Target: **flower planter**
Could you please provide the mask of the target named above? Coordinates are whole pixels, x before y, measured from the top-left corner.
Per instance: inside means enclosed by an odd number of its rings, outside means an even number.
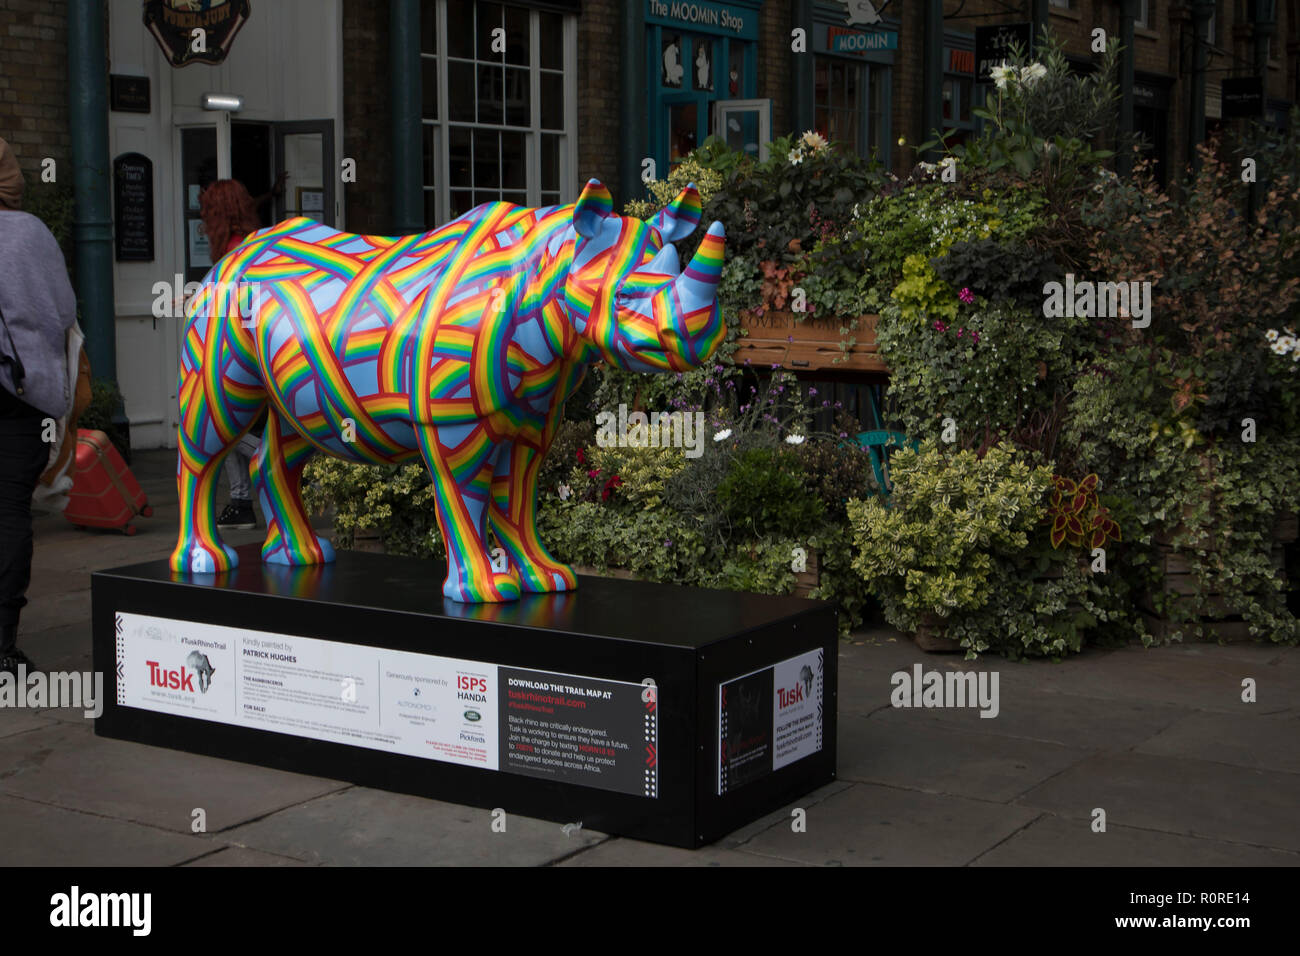
[[[929,653],[964,653],[959,641],[946,635],[946,621],[941,617],[934,614],[927,614],[922,616],[920,623],[913,636],[914,641],[920,650]]]
[[[877,351],[876,336],[877,314],[858,317],[858,328],[844,335],[840,330],[848,320],[832,317],[806,316],[787,311],[769,311],[760,315],[742,311],[736,321],[747,333],[739,341],[733,360],[738,364],[748,363],[757,367],[777,366],[792,371],[858,371],[884,373],[889,372]],[[855,338],[857,343],[846,350],[841,348],[842,339]]]
[[[1206,595],[1206,603],[1200,616],[1180,625],[1170,618],[1169,611],[1184,608],[1191,609],[1196,595],[1200,593],[1200,582],[1191,560],[1166,545],[1157,545],[1158,567],[1163,576],[1163,592],[1172,604],[1163,616],[1157,611],[1153,593],[1144,594],[1139,604],[1147,625],[1153,636],[1163,640],[1183,626],[1193,626],[1198,623],[1204,627],[1208,636],[1228,643],[1253,641],[1248,623],[1239,617],[1223,595],[1213,591]],[[1284,547],[1276,542],[1270,557],[1279,577],[1286,578]]]
[[[385,553],[385,546],[381,535],[377,530],[368,528],[363,529],[359,528],[354,533],[352,546],[350,550],[364,552]]]

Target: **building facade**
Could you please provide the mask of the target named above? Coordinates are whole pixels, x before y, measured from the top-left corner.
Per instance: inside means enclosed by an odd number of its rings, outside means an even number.
[[[28,176],[29,192],[67,188],[73,177],[43,181],[48,164],[78,171],[77,282],[88,337],[99,343],[123,391],[133,441],[139,448],[174,445],[180,322],[175,300],[212,262],[197,216],[197,192],[214,178],[235,177],[259,198],[264,223],[300,213],[352,232],[384,234],[432,227],[486,200],[542,205],[570,202],[588,177],[604,180],[619,202],[643,194],[642,178],[660,176],[712,134],[761,158],[771,138],[810,128],[901,173],[918,160],[914,147],[939,125],[957,141],[978,131],[977,109],[992,89],[979,81],[981,28],[1048,23],[1080,71],[1095,64],[1096,31],[1123,36],[1125,3],[1133,18],[1131,121],[1164,175],[1186,166],[1200,125],[1208,132],[1234,124],[1222,93],[1225,82],[1264,74],[1262,116],[1282,127],[1300,86],[1297,0],[1024,0],[741,0],[91,0],[0,0],[0,135],[9,141]],[[89,93],[102,97],[102,144],[77,119]],[[107,190],[111,224],[90,222],[83,199]],[[112,245],[95,282],[81,245]],[[194,29],[211,48],[195,54]]]

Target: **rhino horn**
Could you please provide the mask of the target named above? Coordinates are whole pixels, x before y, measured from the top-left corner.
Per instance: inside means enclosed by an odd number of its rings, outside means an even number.
[[[710,227],[697,251],[686,268],[672,283],[676,297],[686,311],[691,312],[708,307],[714,302],[724,260],[725,230],[720,222],[715,221]]]

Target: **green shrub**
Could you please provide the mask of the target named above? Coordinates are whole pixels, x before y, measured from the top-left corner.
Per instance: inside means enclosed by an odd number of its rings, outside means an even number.
[[[734,528],[743,529],[755,536],[776,535],[784,537],[795,537],[820,524],[825,512],[822,501],[808,491],[800,474],[798,458],[792,452],[755,448],[744,453],[736,460],[716,491],[717,504]]]

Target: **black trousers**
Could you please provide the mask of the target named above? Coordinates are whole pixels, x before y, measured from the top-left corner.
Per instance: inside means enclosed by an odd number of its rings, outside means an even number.
[[[0,386],[0,652],[8,650],[15,640],[20,611],[27,604],[25,593],[30,582],[33,541],[31,498],[41,475],[48,465],[50,445],[42,440],[43,424],[47,416],[11,395],[6,389]]]

